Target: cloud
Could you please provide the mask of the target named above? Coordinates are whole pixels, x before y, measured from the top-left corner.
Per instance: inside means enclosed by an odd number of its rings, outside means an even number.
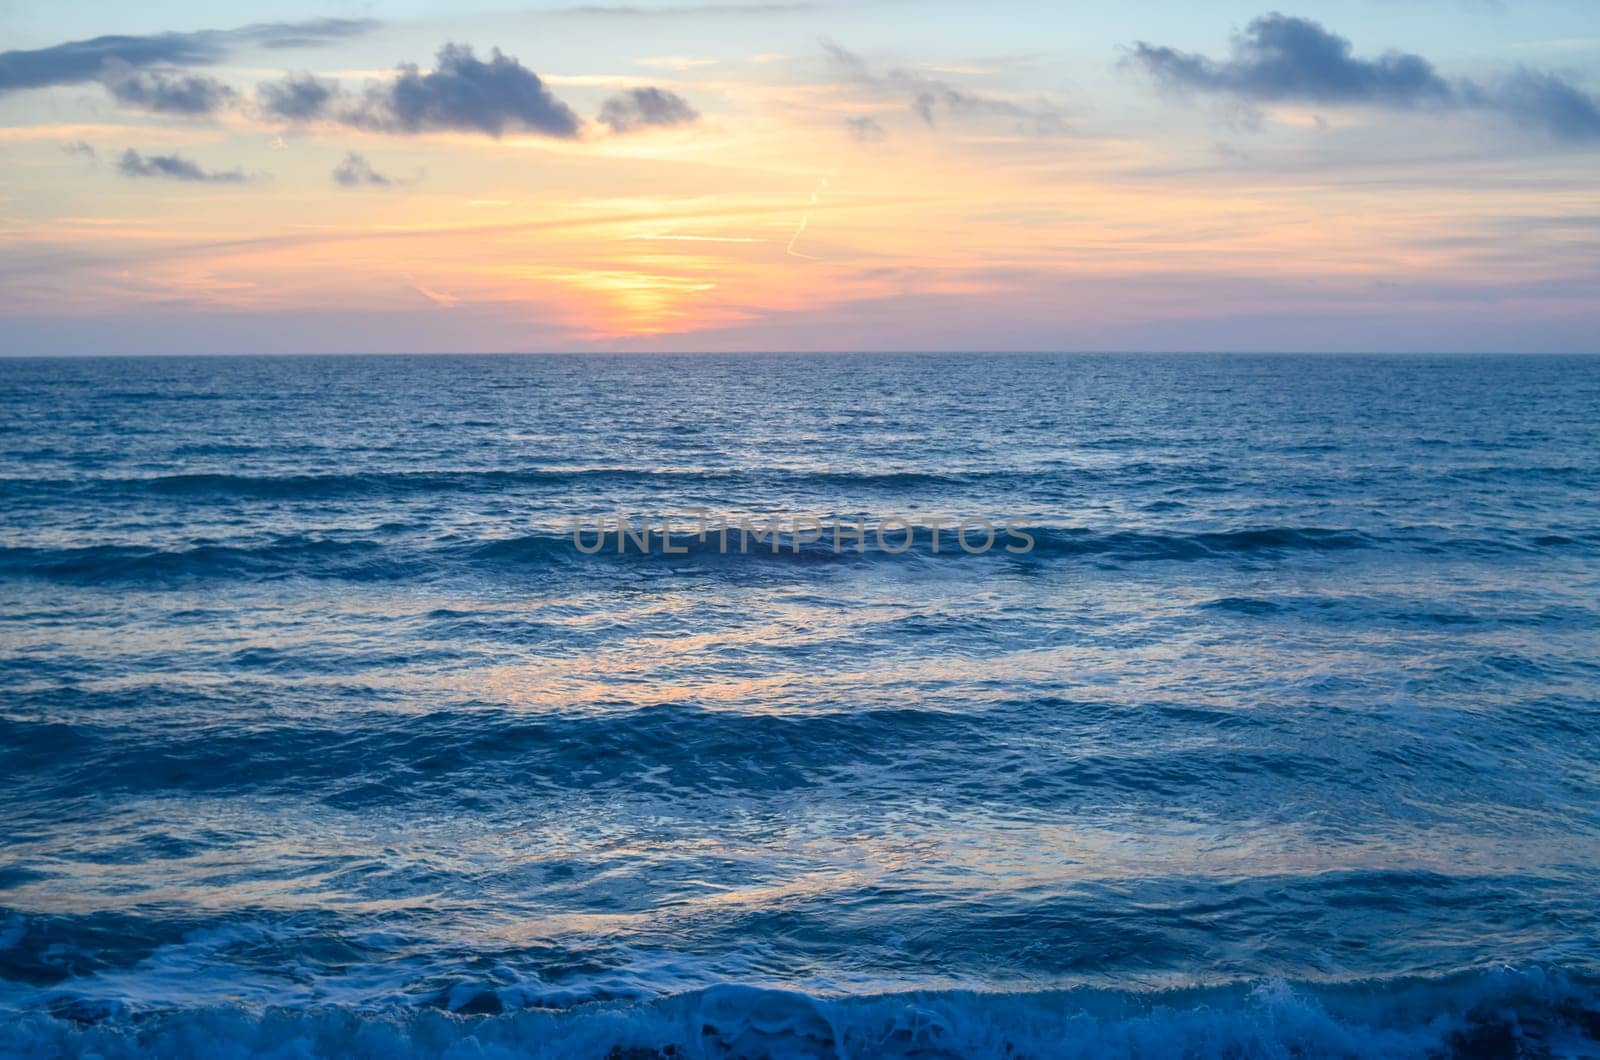
[[[275,49],[321,45],[367,32],[378,24],[372,20],[320,19],[302,22],[257,24],[232,30],[216,30],[136,36],[105,36],[32,50],[16,50],[0,53],[0,94],[27,89],[88,82],[102,79],[108,63],[136,69],[154,66],[202,66],[217,63],[235,48],[253,46]]]
[[[195,34],[168,34],[146,37],[107,36],[85,41],[71,42],[43,49],[0,53],[0,93],[56,85],[80,83],[99,79],[107,63],[120,63],[134,68],[157,64],[206,65],[220,60],[225,53],[211,33]]]
[[[95,148],[87,142],[82,140],[77,140],[62,145],[62,151],[70,155],[86,157],[92,161],[97,158],[97,153]]]
[[[986,116],[1018,119],[1040,133],[1061,132],[1066,127],[1058,108],[1043,102],[1030,107],[1007,99],[978,94],[955,88],[950,83],[901,69],[892,69],[881,75],[875,73],[862,57],[830,41],[823,41],[822,46],[830,62],[844,78],[868,88],[880,97],[905,98],[913,111],[930,127],[937,125],[941,115],[976,117]]]
[[[1555,75],[1528,70],[1520,70],[1494,85],[1488,104],[1519,121],[1538,125],[1554,136],[1569,141],[1600,141],[1600,100]]]
[[[106,88],[119,103],[153,112],[197,117],[210,116],[232,103],[237,95],[232,88],[213,78],[197,75],[175,75],[135,71],[118,61],[109,69],[104,81]]]
[[[887,132],[879,122],[870,116],[855,116],[847,119],[846,123],[852,137],[860,143],[877,143],[885,141],[888,136]]]
[[[321,116],[341,93],[337,82],[316,78],[308,73],[287,75],[279,81],[258,84],[256,91],[258,105],[267,115],[292,121],[307,121]]]
[[[118,163],[118,171],[127,177],[148,178],[159,178],[190,182],[221,183],[242,183],[247,179],[241,170],[221,171],[207,171],[194,162],[175,155],[158,155],[144,156],[132,148],[124,152]]]
[[[405,135],[438,130],[482,132],[497,138],[509,131],[529,131],[559,138],[576,137],[582,120],[532,71],[495,48],[487,62],[477,57],[470,46],[450,43],[439,48],[434,69],[425,73],[414,63],[399,64],[394,80],[370,84],[362,96],[352,99],[335,81],[320,79],[308,74],[288,74],[280,80],[257,85],[257,103],[265,115],[296,122],[323,119],[370,131]]]
[[[435,69],[425,74],[414,64],[402,64],[394,81],[369,88],[362,107],[343,118],[347,123],[378,131],[410,134],[433,130],[478,131],[498,138],[509,128],[561,138],[576,137],[581,121],[567,105],[553,95],[537,75],[515,59],[494,49],[488,62],[476,58],[470,45],[445,44],[437,53]]]
[[[235,40],[269,49],[278,50],[319,46],[350,37],[365,34],[382,24],[374,19],[321,18],[291,23],[270,23],[256,24],[232,31],[228,34]]]
[[[645,87],[617,94],[605,100],[597,119],[614,133],[626,133],[650,127],[666,127],[692,123],[699,119],[699,114],[685,99],[673,92],[653,87]]]
[[[407,277],[409,285],[414,291],[442,309],[449,309],[453,308],[462,301],[461,297],[435,290],[424,285],[412,278]]]
[[[388,187],[397,183],[394,179],[377,172],[363,156],[351,151],[332,173],[335,183],[343,187],[377,186]]]
[[[1371,103],[1399,106],[1452,102],[1455,92],[1426,59],[1413,54],[1390,51],[1373,60],[1354,57],[1350,41],[1331,33],[1314,21],[1274,13],[1254,19],[1233,42],[1231,58],[1220,61],[1138,41],[1131,56],[1162,83],[1177,90],[1223,92],[1262,102]]]
[[[1254,19],[1234,41],[1229,59],[1219,60],[1138,41],[1129,57],[1164,86],[1177,92],[1225,94],[1249,102],[1302,102],[1327,105],[1370,105],[1402,110],[1424,106],[1447,110],[1494,111],[1522,126],[1538,128],[1559,139],[1576,142],[1600,140],[1600,100],[1556,74],[1522,69],[1481,84],[1469,79],[1445,80],[1423,56],[1390,50],[1372,60],[1355,56],[1350,42],[1311,20],[1274,13]]]

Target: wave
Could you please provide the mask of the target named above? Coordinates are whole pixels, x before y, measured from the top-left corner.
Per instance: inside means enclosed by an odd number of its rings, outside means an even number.
[[[346,810],[385,809],[419,800],[459,808],[474,806],[480,791],[493,789],[506,798],[540,800],[609,792],[651,798],[663,805],[738,792],[752,800],[884,790],[992,813],[1024,808],[1078,812],[1226,798],[1243,810],[1245,799],[1296,798],[1352,780],[1353,762],[1313,745],[1284,745],[1263,737],[1237,743],[1203,742],[1149,753],[1129,742],[1048,755],[1014,734],[1045,717],[1060,730],[1090,731],[1121,711],[1102,702],[1028,696],[963,714],[927,706],[848,710],[800,702],[782,714],[703,707],[692,702],[620,707],[630,693],[619,689],[602,708],[536,714],[487,706],[373,717],[358,727],[308,716],[241,727],[235,719],[251,708],[259,687],[247,684],[228,694],[124,689],[27,692],[11,696],[15,707],[44,717],[0,717],[0,770],[32,796],[66,800],[91,787],[120,795],[280,793]],[[1199,723],[1238,734],[1263,726],[1251,715],[1151,704],[1140,731],[1154,748],[1178,742]],[[1470,764],[1471,748],[1448,736],[1431,740],[1426,751],[1375,752],[1359,768],[1382,771],[1399,757],[1411,768],[1449,772]],[[1592,728],[1544,705],[1531,704],[1519,713],[1529,737],[1570,740]],[[46,711],[75,714],[71,721],[49,720]],[[991,767],[969,769],[978,755]]]
[[[0,498],[67,495],[191,499],[289,501],[508,491],[523,488],[607,488],[626,485],[651,487],[716,485],[745,490],[753,486],[818,487],[908,492],[929,487],[1037,482],[1037,477],[1010,471],[939,473],[911,471],[823,471],[782,468],[696,469],[660,469],[617,467],[445,470],[396,470],[355,473],[252,474],[200,472],[147,476],[45,478],[41,477],[0,477]]]
[[[731,983],[643,1003],[598,1003],[557,1010],[528,1008],[526,992],[513,985],[484,996],[468,991],[447,991],[434,1007],[373,1012],[335,1005],[254,1012],[236,1008],[148,1011],[59,997],[49,1011],[21,1015],[0,1025],[0,1051],[12,1055],[124,1057],[346,1057],[602,1057],[612,1060],[883,1057],[928,1060],[1053,1057],[1383,1057],[1600,1056],[1600,1005],[1594,985],[1538,968],[1483,972],[1451,978],[1314,987],[1283,982],[1149,993],[1081,989],[1007,994],[950,990],[837,998]]]
[[[234,545],[208,542],[186,548],[168,549],[131,545],[93,545],[80,547],[48,548],[25,546],[0,548],[0,576],[20,576],[83,584],[166,583],[221,578],[270,579],[298,575],[366,580],[405,577],[413,572],[402,555],[388,551],[382,543],[368,539],[341,540],[300,535],[283,535],[264,542]]]
[[[1215,556],[1260,554],[1269,555],[1297,551],[1333,551],[1379,547],[1387,539],[1354,529],[1276,526],[1190,533],[1119,531],[1109,533],[1074,529],[1048,529],[1036,531],[1037,550],[1049,554],[1072,555],[1100,555],[1129,560],[1194,560]]]
[[[790,789],[806,785],[847,756],[894,773],[891,750],[913,743],[952,755],[983,740],[983,720],[929,709],[888,709],[784,715],[747,714],[678,706],[606,712],[529,716],[493,709],[402,716],[352,732],[336,725],[285,725],[243,730],[231,722],[210,726],[192,719],[137,734],[116,726],[0,718],[0,761],[19,777],[37,769],[65,791],[90,782],[110,790],[228,791],[323,783],[331,801],[345,806],[393,799],[396,787],[452,789],[464,775],[489,769],[508,790],[555,792],[577,781],[591,788],[614,786],[676,792]]]
[[[935,533],[919,525],[908,540],[903,526],[867,524],[860,542],[846,516],[836,543],[830,520],[819,537],[784,530],[771,534],[764,519],[699,535],[678,530],[666,537],[657,529],[618,534],[615,521],[578,523],[577,532],[549,530],[488,540],[382,540],[391,526],[379,527],[364,538],[295,533],[239,544],[204,541],[185,548],[103,544],[51,548],[31,546],[0,547],[0,578],[24,577],[84,584],[156,583],[214,579],[276,579],[292,577],[362,581],[423,580],[454,574],[534,573],[574,566],[591,573],[597,565],[767,565],[901,561],[951,562],[997,560],[1030,565],[1079,558],[1098,563],[1274,560],[1294,554],[1396,549],[1429,554],[1531,553],[1580,545],[1571,539],[1525,538],[1510,533],[1500,540],[1451,537],[1405,530],[1386,535],[1350,528],[1272,526],[1186,532],[1088,529],[997,524],[992,544],[976,526],[968,531],[967,548],[952,528]],[[1249,606],[1218,603],[1223,610]]]
[[[275,475],[271,474],[193,473],[143,477],[73,478],[12,478],[0,480],[0,496],[13,498],[37,494],[133,495],[182,499],[318,500],[420,493],[424,494],[504,490],[528,486],[564,487],[585,483],[600,485],[643,482],[686,484],[716,477],[706,472],[680,472],[619,468],[543,470],[413,471]]]

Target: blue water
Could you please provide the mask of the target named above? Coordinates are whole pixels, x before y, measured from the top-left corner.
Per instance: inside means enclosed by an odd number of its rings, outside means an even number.
[[[1246,357],[594,357],[0,360],[0,1054],[128,1056],[1279,1056],[1600,1055],[1600,358]],[[874,527],[902,516],[1013,519],[1035,547],[971,555],[925,531],[905,553],[801,540],[726,553],[689,535],[695,510],[715,521],[842,514]],[[578,550],[570,526],[617,514],[677,518],[677,554]]]

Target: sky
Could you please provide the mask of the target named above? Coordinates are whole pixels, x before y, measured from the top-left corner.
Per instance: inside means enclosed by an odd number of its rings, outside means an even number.
[[[1337,3],[959,0],[628,0],[479,7],[436,0],[263,0],[242,4],[0,1],[0,355],[562,351],[1077,350],[1595,352],[1600,346],[1600,5],[1591,0],[1347,0]]]

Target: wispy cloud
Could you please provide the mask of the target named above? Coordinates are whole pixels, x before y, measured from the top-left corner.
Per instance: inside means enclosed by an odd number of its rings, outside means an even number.
[[[351,151],[334,170],[332,176],[335,183],[343,187],[388,187],[398,183],[395,179],[376,171],[364,156]]]
[[[846,119],[846,125],[851,135],[859,143],[877,143],[885,141],[888,136],[887,132],[877,120],[869,116],[854,116]]]
[[[609,127],[613,133],[626,133],[653,127],[668,127],[692,123],[699,119],[699,114],[684,98],[673,92],[654,87],[633,89],[613,96],[604,101],[598,117],[599,122]]]
[[[192,161],[177,155],[157,155],[145,156],[130,148],[124,152],[117,164],[118,171],[124,176],[136,178],[158,178],[187,182],[210,183],[243,183],[247,178],[241,170],[209,171]]]
[[[442,309],[450,309],[459,304],[462,300],[459,296],[436,290],[408,277],[408,282],[411,288],[430,302]]]
[[[826,56],[838,75],[846,80],[869,89],[880,97],[904,98],[914,113],[928,126],[935,126],[943,117],[983,117],[1015,119],[1034,132],[1057,133],[1065,130],[1065,120],[1057,107],[1044,100],[1026,104],[1002,97],[957,88],[949,82],[913,70],[891,69],[879,75],[862,56],[826,40],[821,43]]]

